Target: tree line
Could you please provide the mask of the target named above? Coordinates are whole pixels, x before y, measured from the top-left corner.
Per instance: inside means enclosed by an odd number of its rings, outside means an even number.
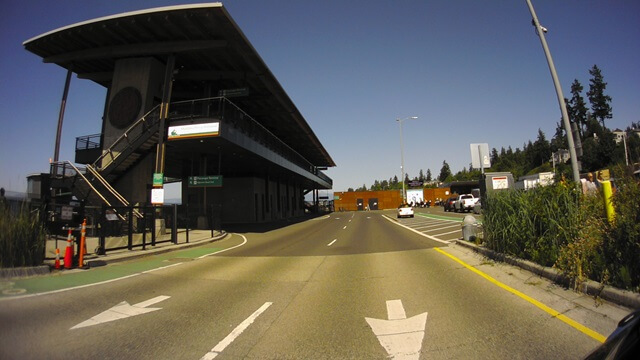
[[[606,125],[606,121],[613,118],[611,103],[612,98],[605,93],[607,84],[598,66],[594,65],[589,71],[589,89],[586,93],[588,105],[583,95],[584,88],[578,79],[574,79],[570,89],[571,99],[565,99],[569,119],[575,131],[572,131],[581,167],[581,172],[590,172],[610,167],[616,164],[633,164],[640,161],[640,121],[631,123],[621,134],[623,139],[617,143],[616,136]],[[535,141],[528,140],[521,148],[503,147],[499,150],[492,148],[490,156],[492,166],[484,171],[490,172],[511,172],[516,179],[520,176],[553,171],[557,174],[563,174],[571,179],[571,165],[561,162],[553,164],[552,155],[562,149],[569,149],[564,127],[561,118],[557,123],[553,137],[549,140],[540,128]],[[421,168],[417,176],[411,178],[409,174],[405,174],[405,184],[415,181],[422,182],[424,187],[436,187],[438,183],[457,181],[479,180],[481,176],[481,169],[474,169],[471,164],[454,174],[445,159],[438,175],[434,179],[429,168],[425,174]],[[376,180],[368,189],[365,183],[357,189],[350,188],[346,191],[386,190],[402,189],[402,182],[395,176],[385,180]]]

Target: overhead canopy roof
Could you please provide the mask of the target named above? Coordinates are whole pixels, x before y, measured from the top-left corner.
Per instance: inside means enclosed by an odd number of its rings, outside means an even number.
[[[116,60],[131,57],[155,57],[164,63],[168,54],[176,54],[176,69],[173,90],[173,101],[204,97],[206,83],[213,87],[211,96],[217,96],[220,90],[249,88],[249,96],[230,98],[237,105],[313,164],[320,167],[336,166],[334,162],[292,101],[220,2],[156,8],[99,18],[60,28],[32,38],[22,43],[27,50],[43,58],[44,63],[53,63],[77,73],[79,78],[89,79],[106,87],[110,86]]]

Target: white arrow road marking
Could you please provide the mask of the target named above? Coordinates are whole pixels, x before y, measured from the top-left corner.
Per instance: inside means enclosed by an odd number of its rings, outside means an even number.
[[[170,298],[170,296],[159,296],[133,305],[130,305],[126,300],[113,307],[95,316],[90,319],[76,325],[69,330],[74,329],[96,325],[103,323],[152,312],[162,308],[148,308],[146,307]]]
[[[392,359],[419,359],[420,353],[425,332],[427,316],[427,312],[408,318],[406,316],[401,300],[390,300],[386,302],[388,316],[388,320],[365,318],[365,319],[377,337],[380,343]]]
[[[200,360],[210,360],[216,357],[241,334],[245,330],[256,320],[256,318],[269,308],[273,303],[271,302],[266,302],[257,310],[234,329],[233,331],[206,354]]]

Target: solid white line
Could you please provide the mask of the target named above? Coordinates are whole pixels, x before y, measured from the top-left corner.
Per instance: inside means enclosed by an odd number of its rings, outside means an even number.
[[[330,246],[334,244],[337,240],[338,239],[334,239],[334,240],[330,242],[327,246]]]
[[[0,298],[0,301],[8,300],[21,299],[46,295],[64,292],[72,290],[85,288],[93,286],[105,284],[125,279],[134,277],[143,274],[141,273],[137,273],[129,275],[123,277],[112,279],[96,283],[89,284],[68,288],[39,293],[29,294],[20,296],[12,297]]]
[[[311,219],[311,221],[323,220],[326,219],[330,218],[330,215],[326,215],[318,218]]]
[[[201,256],[196,259],[201,259],[209,256],[216,255],[220,253],[224,252],[237,248],[246,244],[247,243],[247,239],[244,235],[240,234],[235,234],[241,236],[244,240],[241,244],[234,246],[230,248],[225,249],[212,253]]]
[[[184,263],[178,263],[155,269],[153,269],[116,278],[100,282],[83,285],[51,291],[32,294],[28,294],[20,296],[0,298],[0,301],[14,300],[40,296],[59,293],[84,288],[101,285],[113,282],[130,278],[151,272],[183,264]],[[234,249],[245,244],[246,244],[247,240],[245,236],[241,234],[237,234],[244,238],[243,243],[227,249],[225,249],[209,254],[197,258],[195,259],[199,259],[226,251]]]
[[[232,332],[200,359],[203,360],[210,360],[216,357],[241,334],[245,330],[255,321],[257,317],[273,304],[272,302],[266,302],[262,306],[235,328]]]
[[[384,218],[393,223],[397,225],[405,228],[415,233],[432,240],[446,244],[450,244],[450,242],[448,241],[441,240],[432,236],[423,233],[404,225],[392,219],[385,215],[382,215]]]
[[[169,268],[183,264],[184,263],[181,262],[173,264],[158,268],[145,271],[141,272],[144,274],[150,273],[156,271],[165,269]]]
[[[389,300],[385,302],[387,307],[388,320],[399,320],[406,319],[406,314],[401,300]]]

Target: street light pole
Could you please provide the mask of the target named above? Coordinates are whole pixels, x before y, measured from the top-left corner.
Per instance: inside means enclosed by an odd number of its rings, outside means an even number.
[[[405,118],[401,119],[399,118],[395,120],[399,123],[400,129],[400,134],[401,156],[401,165],[402,187],[402,195],[403,203],[406,203],[405,180],[404,182],[405,177],[404,168],[404,158],[403,143],[402,128],[402,124],[404,120],[412,119],[416,119],[419,117],[415,116]]]
[[[557,95],[559,105],[561,110],[563,122],[566,131],[571,160],[574,181],[579,184],[580,182],[579,172],[576,151],[570,123],[562,90],[556,71],[544,34],[548,30],[541,26],[538,19],[532,4],[530,0],[526,0],[533,19],[533,24],[540,39],[548,64],[554,84]]]

